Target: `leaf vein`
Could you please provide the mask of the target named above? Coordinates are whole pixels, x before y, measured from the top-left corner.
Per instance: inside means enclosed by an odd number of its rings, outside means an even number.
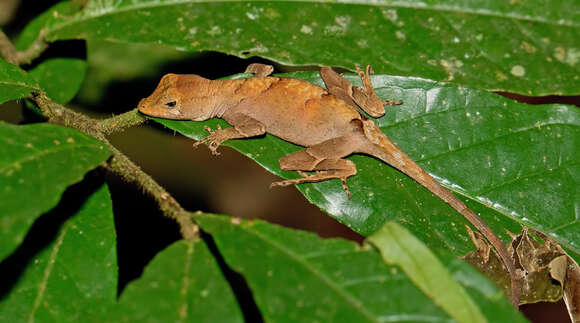
[[[254,235],[260,239],[268,243],[301,265],[315,276],[317,277],[331,289],[333,290],[357,311],[358,311],[370,321],[378,322],[372,313],[367,310],[361,302],[356,299],[353,295],[342,289],[340,285],[335,283],[326,277],[315,267],[308,263],[293,251],[281,245],[275,241],[270,239],[259,232],[248,227],[243,227],[245,231]]]
[[[56,260],[57,255],[59,251],[65,236],[70,226],[65,226],[58,237],[47,261],[46,267],[43,273],[43,276],[38,287],[38,291],[29,316],[28,322],[34,322],[35,318],[34,316],[41,303],[43,297],[46,290],[46,287]]]

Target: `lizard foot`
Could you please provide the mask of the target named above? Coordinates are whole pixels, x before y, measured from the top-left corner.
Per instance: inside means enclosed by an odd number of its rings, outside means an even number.
[[[342,177],[340,178],[343,190],[344,190],[347,195],[347,199],[349,199],[350,201],[351,195],[351,194],[348,188],[348,186],[346,182],[346,177]]]
[[[313,175],[309,174],[306,172],[299,170],[297,172],[301,177],[305,178],[311,176]]]
[[[403,104],[403,101],[401,100],[393,101],[387,100],[383,100],[384,104],[391,106],[399,105]]]
[[[285,186],[301,184],[302,183],[317,182],[326,180],[336,178],[341,180],[342,187],[346,194],[348,199],[350,199],[351,195],[346,182],[346,177],[344,176],[329,175],[327,171],[319,171],[312,175],[301,171],[298,171],[302,178],[274,182],[270,185],[270,189],[271,188],[279,186],[283,187]]]
[[[208,147],[213,155],[221,155],[219,154],[221,153],[217,152],[217,149],[221,143],[222,142],[228,138],[222,138],[221,133],[222,129],[220,125],[217,125],[216,131],[212,129],[208,126],[204,126],[205,130],[210,133],[210,135],[198,141],[193,144],[193,147],[196,148],[200,145],[206,142],[208,142]]]
[[[375,93],[372,84],[370,80],[370,75],[374,73],[370,65],[366,65],[366,70],[363,72],[359,66],[355,65],[357,72],[357,73],[361,79],[366,92],[373,93],[373,96],[378,98]],[[395,105],[400,105],[404,102],[401,100],[394,101],[386,100],[380,100],[380,102],[384,105],[394,106]]]

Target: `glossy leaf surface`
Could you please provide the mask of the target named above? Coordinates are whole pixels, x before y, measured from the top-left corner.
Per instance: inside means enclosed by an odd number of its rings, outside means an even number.
[[[214,50],[243,57],[260,56],[288,65],[329,65],[352,69],[355,64],[371,64],[378,73],[423,77],[438,80],[446,80],[481,88],[509,91],[532,95],[553,94],[578,94],[578,71],[580,52],[577,41],[580,36],[579,3],[574,1],[500,1],[406,1],[276,1],[272,2],[256,1],[240,2],[234,1],[157,0],[91,1],[80,13],[67,15],[56,10],[52,14],[55,18],[48,22],[45,38],[49,40],[82,38],[141,43],[157,43],[188,51]]]

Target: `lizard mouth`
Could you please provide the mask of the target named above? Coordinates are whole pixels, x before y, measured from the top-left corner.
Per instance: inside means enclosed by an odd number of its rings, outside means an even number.
[[[182,114],[180,111],[175,109],[176,110],[169,110],[167,111],[168,113],[178,117],[179,116],[183,115]]]
[[[146,98],[141,100],[140,101],[138,104],[138,110],[142,113],[147,114],[149,115],[147,107],[149,105],[145,104],[147,103]]]

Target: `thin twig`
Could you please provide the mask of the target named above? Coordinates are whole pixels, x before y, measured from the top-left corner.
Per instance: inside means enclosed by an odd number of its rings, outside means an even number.
[[[36,39],[29,45],[27,49],[23,51],[19,51],[15,48],[13,44],[4,32],[0,28],[0,55],[7,61],[11,63],[16,65],[27,64],[31,62],[36,58],[46,49],[48,45],[43,39],[43,35],[42,30]]]
[[[177,201],[161,186],[152,178],[148,174],[144,172],[125,155],[107,141],[105,143],[113,153],[113,156],[105,167],[106,169],[122,178],[127,182],[133,183],[139,187],[156,201],[164,215],[176,220],[180,226],[182,238],[191,240],[196,238],[199,230],[197,226],[193,223],[190,213],[183,209]]]
[[[109,134],[119,132],[124,130],[132,126],[140,125],[146,121],[146,118],[139,114],[137,109],[134,109],[127,112],[105,119],[99,121],[99,130],[105,134]]]
[[[135,109],[124,114],[103,120],[94,119],[82,114],[72,111],[65,107],[52,101],[44,93],[35,93],[30,97],[39,107],[43,114],[48,117],[49,122],[77,129],[93,137],[107,145],[113,156],[104,166],[107,170],[136,185],[145,193],[155,199],[163,214],[176,220],[180,226],[182,236],[186,239],[196,239],[198,232],[198,227],[194,224],[189,212],[182,208],[178,202],[161,186],[152,178],[144,172],[125,155],[112,145],[106,137],[106,134],[113,133],[143,122],[145,118],[138,116]]]
[[[8,39],[7,35],[1,30],[0,31],[0,55],[8,62],[18,65],[17,59],[18,53],[17,49],[13,46],[12,42]]]

